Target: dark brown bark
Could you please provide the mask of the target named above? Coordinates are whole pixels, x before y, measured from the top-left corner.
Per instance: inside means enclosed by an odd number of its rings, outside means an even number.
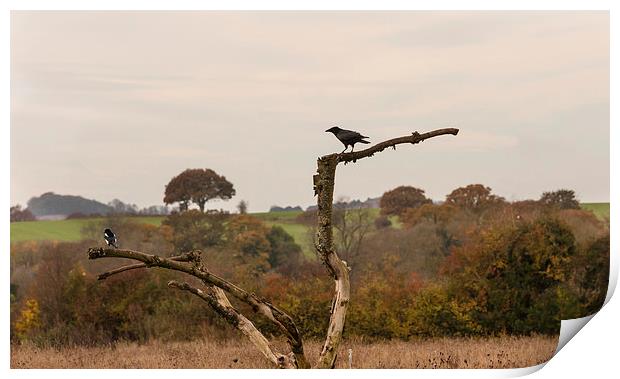
[[[449,134],[457,135],[460,129],[452,128],[444,128],[421,134],[416,131],[411,134],[413,135],[391,139],[374,145],[367,149],[355,152],[346,153],[342,154],[338,154],[338,161],[346,163],[352,162],[354,163],[360,159],[372,156],[376,153],[380,152],[389,147],[396,149],[396,145],[403,144],[416,144],[433,137]]]

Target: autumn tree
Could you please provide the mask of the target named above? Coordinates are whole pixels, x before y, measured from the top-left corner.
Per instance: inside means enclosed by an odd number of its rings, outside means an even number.
[[[266,236],[271,246],[268,260],[272,268],[277,269],[291,268],[296,266],[300,262],[302,255],[302,249],[295,241],[293,237],[289,234],[280,226],[274,225]]]
[[[250,278],[255,278],[267,272],[271,267],[269,261],[271,249],[271,245],[268,236],[270,229],[259,219],[253,216],[245,214],[240,214],[231,216],[227,223],[226,228],[225,237],[228,245],[235,253],[234,258],[237,265],[236,269],[239,273],[243,273],[243,280]]]
[[[541,197],[539,201],[544,205],[555,207],[561,209],[579,209],[580,207],[579,202],[576,198],[574,190],[560,189],[560,190],[549,192],[544,192]]]
[[[382,229],[388,228],[392,226],[392,223],[388,217],[384,215],[379,215],[379,216],[375,218],[374,225],[377,230]]]
[[[515,201],[510,204],[511,217],[516,220],[526,220],[531,221],[539,217],[545,212],[545,208],[541,207],[541,203],[539,201],[531,200],[523,200],[519,201]]]
[[[234,215],[228,222],[226,230],[226,237],[229,243],[233,245],[236,249],[248,255],[255,256],[262,255],[267,259],[270,246],[267,236],[269,229],[257,218],[247,214],[245,215]]]
[[[457,207],[448,203],[444,203],[440,205],[430,204],[426,204],[418,208],[406,210],[401,217],[401,222],[408,227],[412,227],[418,223],[424,221],[430,221],[435,225],[445,223],[453,217],[458,210]]]
[[[414,228],[426,225],[431,228],[426,230],[433,230],[441,242],[441,250],[443,254],[447,254],[452,246],[459,243],[459,235],[462,234],[462,229],[465,213],[455,206],[448,203],[444,203],[440,205],[432,204],[426,204],[418,208],[412,209],[408,209],[401,217],[401,221],[405,228]],[[430,240],[428,234],[426,239]]]
[[[227,213],[213,210],[203,212],[193,209],[188,211],[180,213],[174,213],[170,215],[162,221],[163,233],[168,241],[179,251],[188,251],[209,248],[223,244],[223,237],[225,230],[224,222],[230,217]]]
[[[483,186],[482,184],[472,184],[465,187],[461,187],[454,190],[448,195],[446,197],[446,203],[453,205],[460,208],[469,210],[475,213],[479,213],[496,205],[504,203],[504,198],[491,193],[491,188]]]
[[[219,175],[214,171],[210,169],[188,169],[180,174],[172,178],[166,187],[165,192],[164,203],[171,204],[178,202],[181,211],[186,211],[191,201],[198,206],[201,212],[204,212],[205,204],[209,201],[215,199],[229,200],[237,193],[232,184],[223,176]]]
[[[609,282],[610,264],[610,237],[609,233],[591,242],[591,243],[584,248],[580,249],[578,256],[574,259],[573,266],[575,273],[575,285],[582,308],[582,315],[588,315],[597,312],[603,305],[606,297]],[[581,314],[576,317],[582,317]]]
[[[570,264],[577,251],[574,237],[566,225],[553,218],[542,218],[531,223],[525,222],[514,227],[493,229],[478,233],[465,245],[454,248],[452,254],[445,263],[444,272],[450,275],[455,298],[464,302],[475,302],[475,316],[485,330],[518,334],[527,334],[537,331],[547,333],[556,333],[560,324],[562,304],[561,287],[571,275]]]
[[[182,173],[172,178],[165,188],[165,195],[163,200],[165,204],[169,205],[178,202],[180,211],[183,212],[188,210],[191,199],[191,188],[192,184],[188,175],[183,175],[189,170],[187,170]]]
[[[392,190],[385,192],[381,198],[380,202],[381,214],[384,215],[396,215],[401,216],[407,209],[416,208],[426,204],[432,203],[433,202],[424,195],[425,191],[411,186],[400,186]]]

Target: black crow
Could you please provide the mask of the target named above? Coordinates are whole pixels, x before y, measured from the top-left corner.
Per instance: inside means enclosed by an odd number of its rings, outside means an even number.
[[[359,142],[359,143],[368,144],[371,142],[363,140],[370,137],[364,136],[357,132],[349,130],[342,129],[338,127],[333,127],[325,131],[333,133],[345,146],[345,149],[340,153],[344,153],[347,150],[348,146],[351,146],[351,152],[353,152],[354,145]]]
[[[104,231],[104,239],[106,243],[108,246],[112,246],[116,248],[118,248],[117,243],[117,239],[114,233],[108,228],[107,227]]]

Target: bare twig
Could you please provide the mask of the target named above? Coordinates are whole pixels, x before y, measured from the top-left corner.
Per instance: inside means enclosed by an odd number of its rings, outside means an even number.
[[[137,263],[116,268],[103,273],[99,274],[97,278],[99,280],[103,280],[113,275],[118,274],[123,272],[140,268],[145,268],[147,264],[141,263]]]
[[[141,268],[145,268],[148,266],[144,263],[139,263],[120,267],[100,274],[98,276],[98,280],[103,280],[113,275],[130,270]],[[167,258],[179,262],[189,262],[194,261],[199,262],[200,260],[201,251],[198,250]]]

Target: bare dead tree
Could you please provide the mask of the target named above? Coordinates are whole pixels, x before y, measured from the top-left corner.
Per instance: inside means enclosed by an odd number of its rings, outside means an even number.
[[[355,152],[327,155],[319,158],[317,173],[313,178],[315,195],[317,195],[318,215],[318,225],[316,247],[319,255],[335,282],[335,292],[332,304],[329,324],[326,339],[316,367],[325,368],[333,368],[337,357],[337,350],[341,342],[350,295],[349,269],[345,262],[340,259],[336,253],[334,247],[332,224],[332,210],[336,168],[339,163],[345,164],[369,157],[390,147],[396,150],[396,145],[403,144],[416,144],[430,138],[447,134],[458,135],[458,129],[452,128],[445,128],[422,134],[415,132],[408,136],[391,139],[375,145],[367,149]]]
[[[373,225],[372,216],[370,208],[363,206],[350,206],[345,202],[340,200],[335,205],[333,212],[333,226],[336,236],[336,247],[342,258],[344,258],[349,266],[353,268],[353,261],[358,255],[363,242],[367,234]]]
[[[88,249],[88,259],[113,258],[125,258],[141,262],[120,267],[100,274],[100,280],[119,273],[135,269],[157,267],[182,272],[201,280],[204,285],[203,290],[185,282],[171,281],[167,284],[172,288],[187,291],[201,298],[217,313],[246,336],[276,368],[311,368],[310,364],[305,355],[302,338],[293,320],[289,315],[266,300],[257,296],[214,274],[202,263],[201,251],[192,251],[168,258],[132,250],[95,247]],[[331,154],[319,158],[317,172],[314,176],[314,191],[317,196],[318,218],[316,249],[320,258],[335,282],[335,291],[330,314],[330,320],[324,345],[314,368],[334,368],[338,349],[341,342],[350,294],[349,269],[346,263],[339,258],[334,248],[332,225],[332,207],[336,168],[339,163],[347,163],[371,156],[389,147],[395,148],[399,144],[414,144],[436,136],[448,134],[457,135],[459,129],[449,128],[421,134],[415,132],[410,136],[401,137],[382,142],[362,151],[339,154]],[[289,353],[278,352],[268,340],[245,315],[241,314],[230,302],[229,295],[250,306],[253,312],[266,317],[286,336],[290,351]]]

